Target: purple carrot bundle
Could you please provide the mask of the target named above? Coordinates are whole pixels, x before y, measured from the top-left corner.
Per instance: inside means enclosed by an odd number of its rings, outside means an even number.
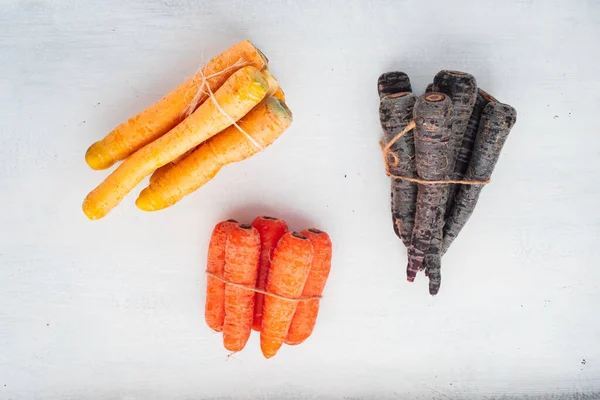
[[[382,146],[386,172],[391,179],[391,211],[394,231],[407,248],[408,261],[407,270],[407,280],[412,282],[422,269],[429,278],[429,294],[436,295],[440,290],[442,257],[464,227],[474,210],[484,185],[489,182],[505,141],[516,120],[516,111],[511,106],[499,102],[493,97],[477,87],[476,79],[470,74],[458,71],[442,70],[434,78],[433,83],[427,86],[425,95],[418,97],[413,94],[409,77],[403,72],[393,71],[381,75],[378,80],[378,91],[380,99],[379,115],[384,135]]]

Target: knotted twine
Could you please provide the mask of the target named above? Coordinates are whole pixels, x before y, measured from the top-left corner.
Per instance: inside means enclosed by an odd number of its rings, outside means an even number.
[[[421,184],[454,184],[477,185],[485,185],[490,183],[490,179],[483,181],[448,180],[425,180],[417,178],[413,178],[401,175],[391,174],[390,167],[396,167],[400,161],[397,155],[390,150],[391,146],[408,132],[416,127],[415,121],[413,120],[400,132],[396,135],[385,146],[381,140],[380,145],[382,149],[383,160],[385,167],[386,175],[393,178]],[[393,160],[392,162],[388,161],[388,156],[392,156]]]

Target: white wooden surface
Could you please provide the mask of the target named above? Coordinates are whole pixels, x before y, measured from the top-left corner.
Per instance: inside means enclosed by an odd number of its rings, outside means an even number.
[[[526,395],[553,398],[591,398],[600,392],[600,227],[600,136],[598,131],[600,3],[592,0],[430,1],[123,1],[0,0],[0,399],[138,399],[265,398],[470,399]],[[107,174],[90,170],[82,158],[87,147],[125,119],[158,99],[216,53],[244,38],[252,39],[269,57],[295,114],[295,123],[283,138],[259,156],[223,170],[214,181],[170,210],[146,215],[134,207],[135,192],[104,220],[90,223],[79,209],[84,196]],[[441,295],[430,298],[423,275],[413,285],[404,282],[405,250],[390,226],[388,183],[380,159],[376,85],[377,75],[392,68],[407,71],[419,93],[442,67],[471,71],[484,89],[517,108],[519,115],[490,186],[483,193],[475,215],[445,258]],[[217,221],[231,217],[247,221],[261,213],[286,218],[295,229],[315,225],[330,232],[335,244],[334,263],[316,332],[302,347],[284,349],[272,361],[262,359],[256,335],[243,352],[228,360],[219,336],[210,332],[203,320],[205,278],[202,272],[210,230]]]

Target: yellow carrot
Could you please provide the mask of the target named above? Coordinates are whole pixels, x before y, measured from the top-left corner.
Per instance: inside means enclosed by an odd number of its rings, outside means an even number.
[[[206,101],[198,109],[182,122],[166,134],[139,150],[128,158],[85,198],[83,205],[83,210],[90,219],[102,218],[113,208],[145,177],[158,168],[175,159],[232,124],[231,119],[235,121],[241,118],[263,99],[268,89],[265,79],[257,69],[251,66],[247,66],[234,73],[214,95],[214,101]]]
[[[224,165],[243,160],[259,152],[263,148],[271,144],[291,124],[292,114],[285,104],[280,100],[274,97],[270,97],[257,106],[239,122],[239,126],[250,136],[251,140],[247,137],[233,125],[201,145],[188,156],[165,171],[140,193],[136,203],[139,208],[146,211],[154,211],[165,208],[174,204],[185,196],[191,193],[212,179]]]
[[[250,65],[260,70],[267,64],[267,58],[249,41],[243,41],[233,46],[214,58],[197,74],[180,85],[156,103],[130,119],[116,128],[103,139],[93,144],[86,153],[86,161],[90,167],[97,170],[108,168],[118,161],[122,160],[169,131],[186,117],[188,108],[195,103],[197,107],[207,99],[206,88],[202,88],[202,74],[207,78],[207,83],[211,90],[215,91],[234,73],[243,66]]]

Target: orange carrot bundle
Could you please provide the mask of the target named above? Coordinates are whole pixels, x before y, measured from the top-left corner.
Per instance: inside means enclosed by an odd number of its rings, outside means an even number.
[[[257,230],[249,225],[236,225],[230,231],[226,243],[224,273],[224,279],[235,284],[243,285],[244,287],[235,286],[231,284],[225,284],[225,312],[223,328],[223,342],[226,349],[234,352],[241,351],[245,346],[250,336],[253,318],[254,302],[254,292],[246,288],[253,288],[256,282],[260,252],[260,236]]]
[[[200,72],[176,88],[156,103],[149,107],[119,126],[103,139],[93,144],[86,153],[86,161],[90,167],[97,170],[108,168],[118,161],[122,160],[166,133],[184,120],[187,115],[207,99],[207,88],[203,86],[204,81],[211,91],[215,91],[224,84],[229,77],[242,67],[250,65],[259,70],[266,66],[268,61],[262,52],[254,46],[251,42],[246,40],[236,44],[211,60]]]
[[[286,222],[280,219],[264,216],[255,219],[251,225],[259,231],[261,242],[261,253],[256,288],[260,290],[265,290],[270,267],[272,254],[281,237],[287,232],[288,228]],[[256,331],[261,331],[262,322],[264,299],[264,294],[256,292],[255,297],[255,303],[253,323],[252,329]]]
[[[205,316],[208,326],[215,331],[222,331],[224,347],[229,351],[238,352],[245,347],[252,330],[260,331],[261,351],[266,358],[272,358],[284,343],[291,345],[300,344],[309,337],[314,329],[319,309],[319,301],[331,268],[332,245],[328,234],[315,228],[299,232],[287,232],[287,225],[284,220],[268,217],[257,217],[251,225],[241,225],[232,219],[215,225],[209,244],[207,274],[207,290]]]
[[[281,347],[287,334],[298,304],[299,302],[292,300],[300,297],[309,274],[313,256],[313,246],[308,238],[296,232],[288,232],[282,236],[274,251],[267,283],[267,292],[282,297],[266,296],[260,338],[262,354],[267,358],[273,357]]]
[[[302,298],[320,297],[324,289],[331,268],[332,246],[329,236],[324,232],[317,229],[310,229],[301,231],[301,234],[307,237],[313,245],[314,253],[309,275],[304,287],[302,294]],[[310,336],[315,326],[318,314],[320,302],[320,298],[314,298],[307,300],[299,301],[284,343],[290,345],[296,345],[301,343]]]
[[[207,284],[205,310],[205,319],[208,326],[215,331],[219,332],[223,330],[223,326],[225,313],[225,283],[211,275],[207,275]],[[224,277],[226,243],[231,230],[237,225],[237,221],[233,220],[227,220],[216,225],[213,231],[209,245],[207,267],[206,271],[219,277]]]

